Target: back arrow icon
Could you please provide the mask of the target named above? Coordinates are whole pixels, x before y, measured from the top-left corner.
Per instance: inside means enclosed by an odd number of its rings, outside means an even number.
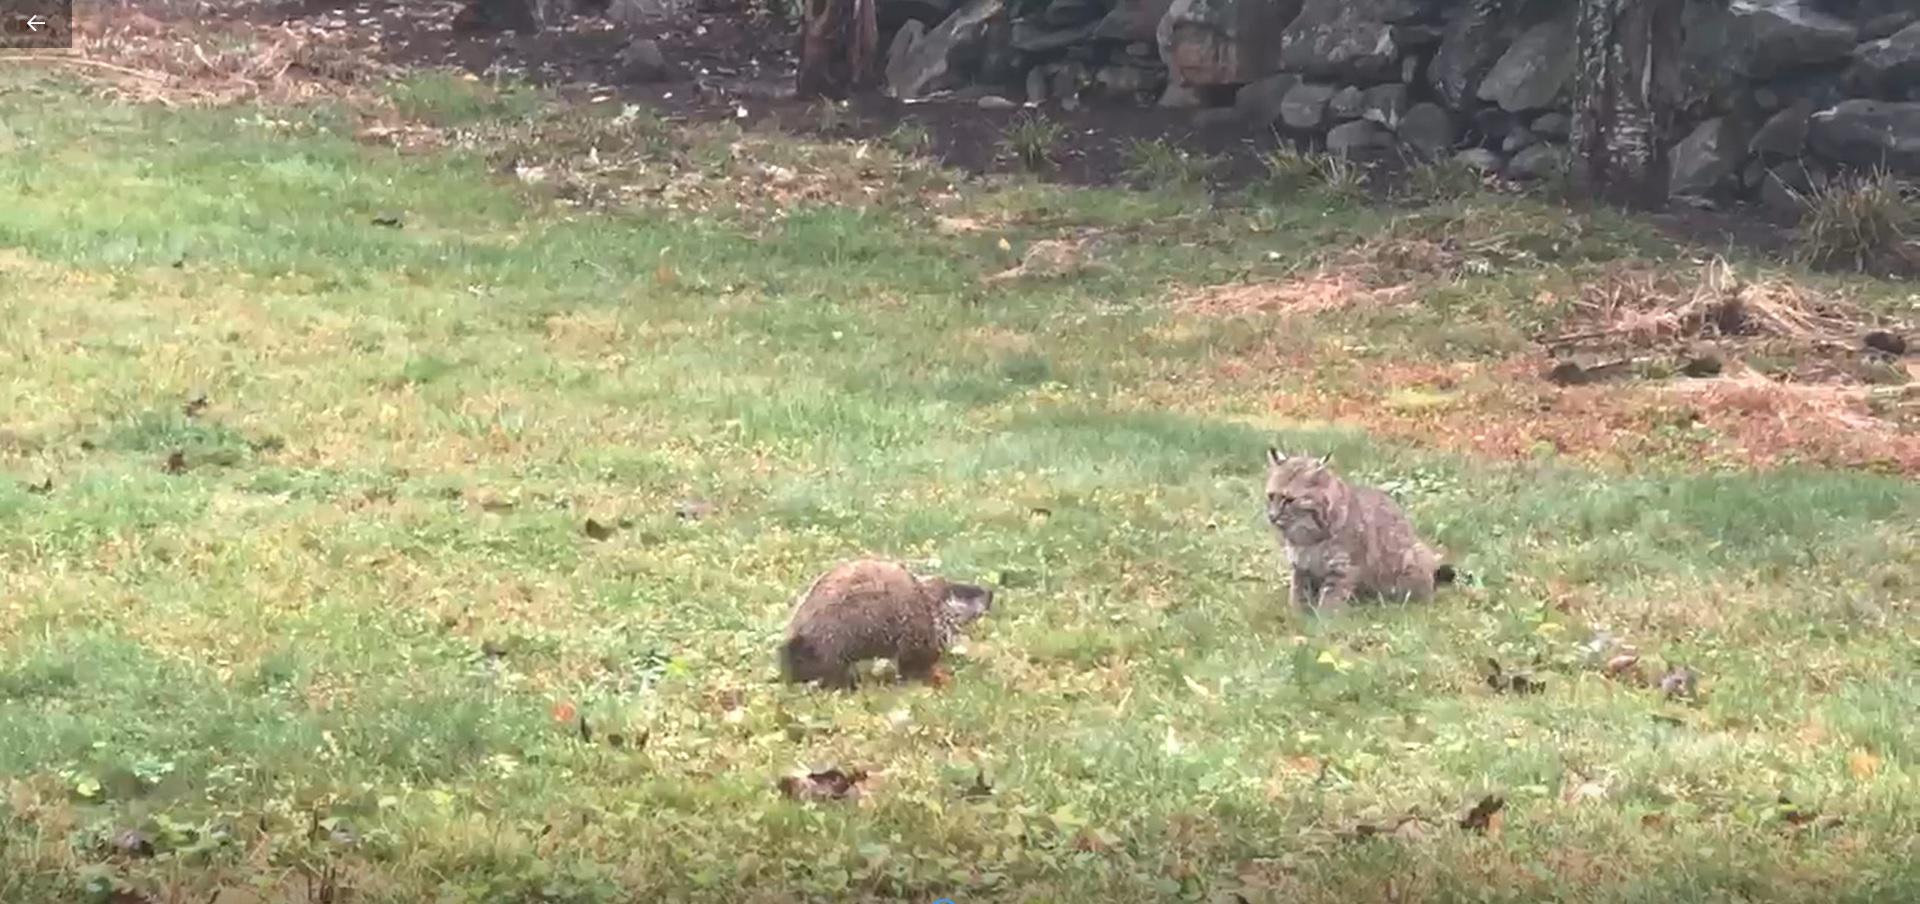
[[[35,15],[27,20],[26,23],[30,30],[37,32],[47,23],[43,16]]]

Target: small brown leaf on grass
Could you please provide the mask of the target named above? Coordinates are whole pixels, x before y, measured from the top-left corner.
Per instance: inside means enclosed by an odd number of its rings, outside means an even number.
[[[163,465],[164,471],[169,474],[180,474],[185,472],[188,466],[185,454],[181,449],[170,452]]]
[[[1639,657],[1637,653],[1624,653],[1610,658],[1605,665],[1605,671],[1611,676],[1621,676],[1630,672],[1639,663]]]
[[[571,701],[562,700],[555,703],[551,710],[551,716],[555,722],[564,724],[574,722],[577,717],[577,709]]]
[[[43,479],[40,483],[27,485],[26,490],[29,494],[38,495],[47,495],[51,493],[54,486],[52,477],[49,475]]]
[[[393,228],[397,229],[403,227],[403,221],[401,217],[397,215],[382,215],[373,217],[371,221],[372,225],[388,228]]]
[[[1498,834],[1502,820],[1501,813],[1504,807],[1504,799],[1498,795],[1487,795],[1460,819],[1459,824],[1462,829],[1488,834]]]
[[[1863,781],[1871,780],[1876,774],[1882,762],[1880,757],[1866,750],[1856,750],[1849,754],[1847,761],[1849,771],[1856,780]]]
[[[971,786],[963,793],[968,799],[984,799],[992,796],[994,789],[983,767],[978,770]]]
[[[587,518],[583,527],[584,533],[591,539],[598,541],[604,541],[612,537],[616,531],[615,527],[604,524],[593,518]]]
[[[1359,842],[1381,837],[1391,837],[1407,841],[1417,841],[1427,836],[1426,821],[1417,815],[1406,815],[1394,820],[1391,824],[1381,823],[1360,823],[1348,830],[1334,832],[1337,838],[1351,842]]]
[[[662,287],[671,287],[679,281],[677,270],[667,263],[662,263],[656,269],[654,276],[656,284]]]
[[[829,800],[840,800],[858,796],[860,784],[867,779],[868,773],[862,769],[849,773],[836,768],[823,771],[812,772],[803,776],[793,775],[781,777],[776,786],[789,799],[806,801]]]
[[[196,391],[187,398],[182,407],[183,412],[186,417],[193,418],[203,413],[210,403],[207,394],[203,391]]]

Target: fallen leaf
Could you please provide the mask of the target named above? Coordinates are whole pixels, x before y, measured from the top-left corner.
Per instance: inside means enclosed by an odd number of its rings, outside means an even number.
[[[202,413],[210,404],[207,394],[203,391],[195,391],[183,404],[182,408],[184,415],[190,418],[195,417]]]
[[[612,537],[616,529],[589,517],[585,522],[583,529],[585,534],[591,539],[598,541],[603,541]]]
[[[40,483],[27,485],[26,489],[28,493],[36,495],[46,495],[51,493],[54,485],[52,477],[49,475],[43,479]]]
[[[868,778],[868,772],[859,769],[849,773],[836,768],[809,773],[803,776],[793,775],[783,777],[776,783],[780,791],[790,799],[811,801],[824,800],[839,800],[858,796],[860,784]]]
[[[573,703],[564,700],[555,703],[551,710],[551,714],[554,721],[560,723],[572,723],[577,717],[577,709]]]
[[[963,793],[967,798],[979,799],[991,796],[993,792],[993,788],[984,769],[978,769],[973,784]]]
[[[181,474],[187,470],[187,464],[184,452],[180,450],[170,452],[164,464],[164,471],[169,474]]]
[[[1872,779],[1876,774],[1882,762],[1881,758],[1866,750],[1855,750],[1847,757],[1849,771],[1856,780],[1865,781]]]
[[[1639,655],[1631,653],[1627,653],[1612,657],[1607,662],[1605,668],[1608,673],[1614,675],[1619,675],[1633,668],[1639,661]]]
[[[403,224],[401,217],[394,215],[383,215],[372,218],[371,223],[376,226],[391,228],[400,228]]]
[[[1461,828],[1472,831],[1497,834],[1500,822],[1500,814],[1504,807],[1504,799],[1497,795],[1487,795],[1458,821]]]

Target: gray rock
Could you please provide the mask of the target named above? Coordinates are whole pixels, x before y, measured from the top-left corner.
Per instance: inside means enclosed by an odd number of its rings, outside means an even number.
[[[1455,109],[1463,109],[1475,98],[1481,81],[1507,48],[1506,21],[1501,0],[1469,0],[1460,4],[1458,12],[1449,22],[1439,47],[1427,69],[1428,80],[1434,92],[1444,104]]]
[[[1196,113],[1193,121],[1196,128],[1203,130],[1226,130],[1243,128],[1247,123],[1234,107],[1216,107],[1203,109]]]
[[[1399,81],[1409,85],[1421,83],[1427,59],[1427,55],[1420,53],[1410,53],[1401,59],[1401,67]]]
[[[1885,102],[1869,100],[1848,100],[1812,116],[1808,135],[1809,145],[1818,153],[1834,161],[1864,167],[1884,165],[1893,171],[1910,174],[1920,173],[1920,102]]]
[[[1748,161],[1741,173],[1741,184],[1744,188],[1749,190],[1759,187],[1767,171],[1767,167],[1763,161],[1756,158]]]
[[[1300,82],[1299,76],[1289,73],[1278,73],[1244,85],[1236,92],[1234,107],[1243,121],[1255,126],[1269,125],[1280,118],[1286,97]]]
[[[1409,90],[1406,84],[1387,84],[1368,88],[1363,93],[1362,118],[1385,126],[1391,129],[1397,128],[1409,105]]]
[[[1100,22],[1096,20],[1073,26],[1057,27],[1027,19],[1014,22],[1012,27],[1011,46],[1018,51],[1035,54],[1064,48],[1092,40]]]
[[[1517,124],[1509,129],[1501,142],[1501,151],[1507,154],[1515,154],[1540,142],[1540,137],[1524,127]]]
[[[1156,27],[1156,42],[1173,78],[1190,86],[1241,85],[1274,72],[1277,47],[1273,37],[1299,12],[1301,0],[1174,0]]]
[[[1669,194],[1676,197],[1709,197],[1726,187],[1745,162],[1748,137],[1732,117],[1718,117],[1701,123],[1672,149]]]
[[[1326,148],[1329,153],[1348,157],[1357,151],[1391,146],[1392,135],[1376,123],[1363,120],[1356,120],[1336,126],[1329,131],[1326,137]]]
[[[1410,108],[1400,118],[1396,133],[1401,143],[1417,153],[1430,159],[1439,157],[1452,149],[1456,135],[1455,125],[1452,117],[1445,109],[1431,102],[1423,102]]]
[[[1048,94],[1066,109],[1077,109],[1081,91],[1090,82],[1090,73],[1085,65],[1077,61],[1070,61],[1054,64],[1049,71],[1049,79]]]
[[[1754,133],[1747,148],[1751,153],[1788,157],[1798,157],[1806,145],[1810,119],[1815,109],[1811,102],[1802,100],[1775,113]]]
[[[1866,94],[1888,95],[1920,84],[1920,23],[1916,23],[1888,37],[1861,44],[1855,49],[1853,66],[1848,74],[1848,80],[1854,89]]]
[[[1687,103],[1722,110],[1747,80],[1768,78],[1846,59],[1853,49],[1858,36],[1852,24],[1819,11],[1804,0],[1731,0],[1725,3],[1688,3],[1683,13],[1684,40],[1679,81]]]
[[[679,70],[668,61],[656,42],[650,39],[636,38],[628,43],[619,53],[616,58],[622,81],[628,83],[646,83],[670,80],[678,76]]]
[[[935,28],[903,47],[898,36],[890,50],[886,76],[888,93],[895,98],[909,99],[955,85],[963,78],[964,61],[984,56],[992,23],[1005,16],[1005,0],[972,0]]]
[[[1158,24],[1167,15],[1173,0],[1120,0],[1101,21],[1094,35],[1103,40],[1138,42],[1154,42]],[[1147,54],[1154,53],[1149,46]]]
[[[1170,80],[1156,105],[1163,108],[1193,108],[1202,106],[1202,98],[1191,88],[1177,81]]]
[[[1316,77],[1371,83],[1388,81],[1399,76],[1400,57],[1408,48],[1425,42],[1429,35],[1417,28],[1401,25],[1425,12],[1425,4],[1417,0],[1306,0],[1299,13],[1279,36],[1278,67]]]
[[[1514,179],[1525,180],[1537,180],[1554,178],[1566,172],[1570,162],[1570,155],[1564,147],[1543,143],[1530,146],[1513,156],[1507,167],[1507,174]]]
[[[1768,208],[1796,216],[1803,213],[1807,206],[1807,198],[1816,185],[1823,184],[1825,179],[1824,175],[1811,170],[1799,161],[1786,161],[1767,168],[1758,188],[1760,200]]]
[[[1859,37],[1861,41],[1873,41],[1893,35],[1910,25],[1920,22],[1920,8],[1885,13],[1867,20],[1861,25]]]
[[[1550,139],[1559,140],[1564,140],[1570,135],[1571,127],[1571,119],[1567,114],[1559,112],[1549,112],[1534,119],[1531,125],[1531,131]]]
[[[1028,72],[1025,82],[1027,103],[1037,105],[1045,103],[1048,97],[1048,85],[1050,73],[1045,67],[1036,66]]]
[[[1487,173],[1499,173],[1506,165],[1505,159],[1497,152],[1483,148],[1470,148],[1461,151],[1454,155],[1453,160],[1478,172]]]
[[[622,30],[628,32],[657,31],[662,22],[683,13],[689,4],[681,0],[610,0],[606,8],[606,18]]]
[[[1038,18],[1046,25],[1058,28],[1067,28],[1096,23],[1105,17],[1107,11],[1104,5],[1096,0],[1052,0]]]
[[[989,94],[979,98],[977,104],[981,109],[1000,110],[1017,108],[1021,105],[1013,100],[999,95]]]
[[[1333,119],[1344,122],[1361,118],[1365,108],[1365,96],[1363,90],[1355,86],[1348,86],[1335,93],[1328,103],[1328,113]]]
[[[1325,124],[1328,104],[1337,90],[1334,86],[1302,82],[1293,87],[1284,97],[1281,108],[1281,119],[1288,127],[1301,130],[1317,130]]]
[[[1562,17],[1528,28],[1502,55],[1479,86],[1477,97],[1511,112],[1531,111],[1551,106],[1569,84],[1576,60],[1572,17]]]

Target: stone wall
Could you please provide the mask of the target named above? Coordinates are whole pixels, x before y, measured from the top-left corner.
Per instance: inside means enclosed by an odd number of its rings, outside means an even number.
[[[1400,148],[1428,158],[1452,155],[1471,165],[1518,179],[1548,178],[1565,167],[1570,83],[1574,73],[1576,0],[1025,0],[968,0],[956,10],[944,0],[881,0],[883,22],[907,21],[890,46],[888,91],[912,98],[955,88],[995,97],[984,102],[1076,105],[1093,98],[1194,108],[1198,122],[1208,128],[1279,129],[1345,154]],[[1915,0],[1684,0],[1686,31],[1678,92],[1683,115],[1672,136],[1672,193],[1706,201],[1748,198],[1791,209],[1801,192],[1840,168],[1882,166],[1907,174],[1920,173],[1920,3]]]

